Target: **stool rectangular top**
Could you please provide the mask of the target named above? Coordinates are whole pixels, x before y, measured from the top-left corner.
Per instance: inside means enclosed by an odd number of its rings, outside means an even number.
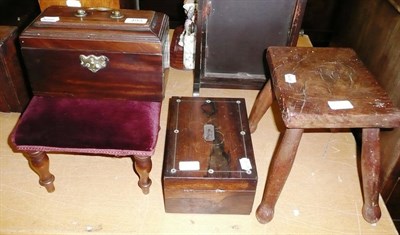
[[[392,102],[385,91],[377,82],[352,49],[346,48],[308,48],[286,47],[268,47],[267,58],[272,77],[273,88],[281,110],[283,120],[288,128],[360,128],[371,127],[390,128],[400,126],[400,111]]]

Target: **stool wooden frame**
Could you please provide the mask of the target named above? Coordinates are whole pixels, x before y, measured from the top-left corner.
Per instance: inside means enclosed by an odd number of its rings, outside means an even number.
[[[251,132],[255,131],[260,120],[271,105],[275,96],[278,101],[281,113],[286,129],[281,142],[272,158],[262,200],[257,210],[256,215],[260,223],[266,223],[273,219],[275,205],[292,167],[299,143],[304,129],[325,128],[362,128],[361,168],[362,176],[362,185],[364,201],[362,215],[367,222],[374,223],[380,219],[381,211],[378,202],[379,197],[380,151],[380,143],[379,138],[380,128],[391,128],[400,126],[400,111],[395,107],[386,93],[379,85],[372,75],[364,66],[353,50],[345,48],[306,48],[284,47],[269,47],[267,54],[267,59],[272,77],[258,95],[251,112],[249,120]]]

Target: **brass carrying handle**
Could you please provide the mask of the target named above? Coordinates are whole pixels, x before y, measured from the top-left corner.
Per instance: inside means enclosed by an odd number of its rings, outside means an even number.
[[[97,8],[92,7],[92,8],[83,9],[79,9],[75,12],[75,16],[79,18],[83,18],[87,16],[88,14],[87,10],[88,11],[98,11],[102,12],[111,11],[110,18],[115,19],[120,19],[124,18],[124,16],[120,10],[114,10],[110,8],[101,7],[97,7]]]

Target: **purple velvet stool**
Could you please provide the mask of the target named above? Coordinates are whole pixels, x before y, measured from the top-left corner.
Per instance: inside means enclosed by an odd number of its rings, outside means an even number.
[[[158,136],[161,102],[156,102],[110,99],[97,99],[54,97],[34,96],[30,103],[17,124],[11,135],[11,141],[15,149],[24,153],[33,169],[39,176],[39,183],[46,188],[49,193],[55,190],[53,183],[55,178],[49,171],[49,159],[46,152],[79,153],[93,155],[109,155],[117,157],[123,157],[130,156],[134,162],[134,167],[139,176],[139,186],[144,194],[148,194],[151,183],[149,176],[152,167],[151,156],[153,155]]]
[[[103,155],[118,157],[130,157],[134,162],[134,169],[139,176],[138,184],[144,194],[148,194],[151,183],[149,176],[152,166],[151,157],[154,153],[160,126],[160,113],[169,67],[168,35],[169,29],[168,16],[154,11],[137,11],[126,9],[115,11],[99,11],[88,8],[74,8],[59,6],[52,6],[43,11],[19,36],[20,47],[33,97],[10,136],[10,141],[13,149],[24,153],[33,169],[39,176],[39,183],[50,192],[54,191],[54,177],[49,170],[49,160],[47,153],[85,154],[90,156]],[[144,23],[128,22],[124,19],[141,19]]]

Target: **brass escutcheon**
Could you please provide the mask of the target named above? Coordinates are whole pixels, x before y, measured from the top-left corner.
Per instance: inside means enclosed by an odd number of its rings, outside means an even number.
[[[80,55],[79,58],[80,58],[81,66],[85,67],[91,71],[91,72],[95,73],[101,69],[105,68],[107,65],[107,63],[109,60],[106,56],[102,55],[101,56],[89,55],[88,56],[84,55]]]

